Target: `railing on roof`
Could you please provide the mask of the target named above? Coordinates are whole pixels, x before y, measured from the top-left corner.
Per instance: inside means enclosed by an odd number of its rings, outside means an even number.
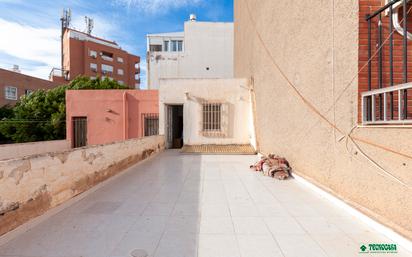
[[[49,75],[49,79],[52,79],[54,77],[61,77],[67,80],[68,78],[68,72],[64,70],[57,68],[53,68],[50,73]]]
[[[412,123],[411,115],[408,115],[408,111],[412,106],[408,100],[408,90],[412,88],[412,84],[408,84],[408,33],[407,29],[408,23],[408,15],[407,4],[410,0],[392,0],[382,7],[373,13],[366,16],[368,27],[368,91],[362,93],[362,120],[363,124],[401,124]],[[394,57],[399,57],[394,55],[394,28],[402,35],[402,72],[402,83],[397,82],[398,85],[395,85],[394,75],[399,73],[395,73],[394,64]],[[372,55],[372,25],[373,19],[378,19],[377,24],[377,35],[376,52]],[[385,13],[389,15],[389,21],[388,28],[389,34],[387,39],[383,41],[383,26],[382,17]],[[399,17],[395,13],[397,7],[402,7],[403,18],[402,27],[397,19],[394,25],[394,17]],[[388,41],[389,47],[389,54],[388,59],[384,58],[384,44]],[[373,72],[373,59],[377,55],[377,73]],[[388,81],[386,87],[384,85],[384,75],[389,75]],[[384,69],[384,61],[389,62],[389,69]]]

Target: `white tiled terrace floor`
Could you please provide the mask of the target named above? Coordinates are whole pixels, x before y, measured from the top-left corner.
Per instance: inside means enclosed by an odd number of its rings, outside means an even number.
[[[253,156],[240,156],[182,155],[175,151],[167,151],[154,158],[133,167],[86,197],[0,247],[0,256],[43,257],[95,257],[127,257],[133,249],[144,249],[150,256],[161,257],[257,257],[296,256],[301,257],[318,256],[358,256],[360,243],[387,243],[391,241],[355,219],[294,180],[278,181],[250,171],[248,167],[257,157]],[[401,248],[396,256],[412,256],[412,254]]]

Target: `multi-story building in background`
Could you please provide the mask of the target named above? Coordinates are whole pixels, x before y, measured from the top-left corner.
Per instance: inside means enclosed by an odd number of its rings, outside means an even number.
[[[12,70],[0,69],[0,107],[6,105],[10,105],[12,106],[17,103],[21,96],[30,94],[36,90],[43,89],[50,89],[60,84],[59,83],[30,76],[21,74],[19,68],[15,65]]]
[[[62,69],[53,69],[50,75],[51,81],[68,81],[72,80],[78,76],[87,76],[91,78],[107,78],[115,80],[122,84],[126,85],[130,88],[140,88],[140,57],[129,53],[121,48],[116,42],[107,40],[93,36],[87,33],[82,32],[69,28],[63,28],[62,45]]]
[[[184,32],[153,34],[147,35],[147,81],[149,89],[159,89],[160,79],[177,78],[202,78],[206,79],[217,78],[233,78],[233,58],[234,32],[233,23],[215,22],[198,22],[195,15],[191,15],[190,20],[184,23]]]

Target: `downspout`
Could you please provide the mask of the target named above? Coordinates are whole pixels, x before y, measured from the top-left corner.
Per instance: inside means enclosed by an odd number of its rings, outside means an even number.
[[[127,140],[128,138],[128,105],[127,98],[127,94],[126,90],[123,94],[123,140]]]

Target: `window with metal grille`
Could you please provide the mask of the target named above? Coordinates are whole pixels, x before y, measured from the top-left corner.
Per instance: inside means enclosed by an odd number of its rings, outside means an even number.
[[[222,130],[222,104],[220,103],[204,103],[202,107],[202,118],[203,116],[202,124],[202,130],[205,132],[221,132]]]
[[[73,138],[72,147],[74,148],[83,147],[87,145],[87,117],[74,117],[72,118],[73,134]]]
[[[159,118],[158,114],[152,114],[148,113],[146,114],[142,114],[143,126],[143,135],[145,136],[149,136],[158,135],[159,133]]]

